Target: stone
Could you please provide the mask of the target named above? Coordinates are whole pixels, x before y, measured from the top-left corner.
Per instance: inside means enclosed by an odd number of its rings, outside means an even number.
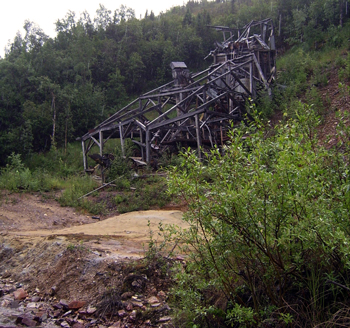
[[[53,316],[54,318],[58,318],[60,316],[61,312],[61,310],[57,310],[53,312]]]
[[[53,306],[53,308],[57,309],[61,309],[64,307],[59,303],[55,303],[51,306]]]
[[[129,315],[130,320],[135,321],[136,319],[137,314],[136,310],[133,310],[130,315],[130,317]]]
[[[30,314],[24,314],[16,318],[16,324],[20,324],[24,325],[28,327],[35,327],[37,325],[37,321],[34,320],[34,316]]]
[[[31,298],[31,302],[38,302],[42,299],[38,296],[34,296]]]
[[[17,290],[13,292],[14,298],[16,300],[22,300],[29,296],[28,295],[26,291],[22,288],[21,288],[17,289]]]
[[[15,301],[12,301],[9,305],[10,308],[15,309],[19,308],[20,306],[19,301],[17,300],[13,300]]]
[[[124,311],[126,310],[119,310],[118,312],[118,316],[120,317],[124,317],[128,314]]]
[[[52,286],[51,289],[51,296],[55,295],[57,291],[57,287],[56,286]]]
[[[85,325],[78,322],[77,322],[73,324],[72,327],[73,328],[85,328]]]
[[[164,301],[167,297],[164,291],[159,291],[157,295],[157,296],[160,300]]]
[[[150,305],[152,308],[158,307],[162,304],[160,303],[154,303]]]
[[[87,303],[84,301],[80,301],[74,300],[76,301],[73,301],[68,304],[68,308],[74,310],[80,309],[82,307]]]
[[[127,311],[132,311],[133,310],[133,306],[132,303],[127,303],[126,308]]]
[[[61,316],[64,317],[65,317],[72,313],[72,310],[70,310],[66,312]]]
[[[70,326],[66,321],[62,321],[61,323],[61,327],[65,328],[69,328]]]
[[[126,292],[122,294],[121,297],[122,300],[126,300],[130,298],[135,294],[131,292]]]
[[[163,317],[159,318],[158,322],[161,323],[166,322],[171,320],[171,317],[167,316],[165,317]]]
[[[121,324],[119,320],[118,322],[114,323],[112,324],[114,325],[107,327],[110,328],[121,328]]]
[[[68,308],[68,303],[69,305],[68,301],[64,300],[66,299],[61,299],[59,302],[59,304],[66,308]]]
[[[21,325],[24,325],[28,327],[35,327],[37,325],[37,321],[30,319],[26,317],[24,317],[21,323],[23,324]]]
[[[134,306],[132,307],[137,307],[142,308],[143,307],[143,303],[142,302],[138,302],[134,301],[130,303]]]
[[[45,312],[39,312],[35,314],[34,319],[35,320],[38,322],[43,322],[47,321],[48,317],[48,314]]]
[[[35,302],[31,302],[27,304],[26,307],[28,309],[35,309],[39,308],[40,304],[40,303]]]
[[[89,306],[87,310],[86,309],[87,314],[91,314],[95,313],[97,309],[95,307],[91,307]]]
[[[150,305],[151,304],[159,303],[159,299],[155,296],[152,296],[148,298],[147,301]]]

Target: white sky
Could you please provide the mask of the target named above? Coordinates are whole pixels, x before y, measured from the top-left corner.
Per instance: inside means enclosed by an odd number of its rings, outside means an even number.
[[[156,16],[162,11],[164,12],[174,6],[186,4],[186,0],[103,0],[60,0],[56,1],[38,0],[0,0],[0,56],[4,58],[4,49],[7,45],[9,40],[12,42],[18,30],[24,36],[23,24],[25,20],[29,20],[35,22],[45,33],[51,37],[55,37],[55,22],[59,19],[64,18],[69,10],[74,11],[78,20],[81,12],[88,11],[92,20],[95,16],[96,11],[99,7],[100,3],[113,12],[115,9],[119,9],[120,5],[125,5],[135,10],[136,18],[143,17],[147,9],[149,13],[152,9]]]

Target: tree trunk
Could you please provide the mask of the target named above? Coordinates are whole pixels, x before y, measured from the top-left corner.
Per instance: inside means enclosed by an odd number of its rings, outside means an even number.
[[[52,139],[52,145],[56,146],[55,145],[55,137],[56,121],[56,115],[55,100],[55,96],[53,92],[51,92],[52,97],[52,101],[53,117],[53,122]]]

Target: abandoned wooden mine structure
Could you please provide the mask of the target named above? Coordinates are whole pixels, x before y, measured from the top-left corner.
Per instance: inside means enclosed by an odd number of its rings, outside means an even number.
[[[209,53],[213,58],[213,64],[207,69],[198,73],[190,73],[185,63],[181,62],[174,62],[170,64],[172,71],[173,81],[159,87],[142,95],[81,137],[84,167],[85,171],[89,170],[87,160],[87,155],[95,144],[99,147],[99,154],[102,159],[104,144],[111,138],[120,138],[122,150],[124,153],[124,140],[129,138],[140,147],[142,161],[149,163],[153,157],[158,156],[167,149],[180,144],[188,146],[194,146],[198,148],[198,156],[201,156],[201,147],[212,147],[216,145],[222,145],[225,141],[225,133],[231,126],[231,122],[240,122],[245,116],[245,104],[248,97],[256,98],[259,89],[264,89],[270,93],[270,85],[275,75],[276,51],[273,25],[271,18],[260,21],[252,21],[241,29],[232,29],[225,27],[213,27],[224,34],[224,41],[216,44],[217,48]]]

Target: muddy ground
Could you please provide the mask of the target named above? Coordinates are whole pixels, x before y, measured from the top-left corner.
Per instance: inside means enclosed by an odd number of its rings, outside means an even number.
[[[182,212],[177,210],[134,212],[106,218],[98,218],[78,212],[71,208],[62,207],[54,200],[39,194],[10,194],[2,191],[0,202],[0,327],[29,326],[19,317],[29,311],[32,315],[44,309],[45,317],[30,322],[43,327],[55,326],[70,327],[118,327],[167,326],[171,325],[167,315],[170,310],[165,296],[171,283],[167,277],[167,271],[176,261],[183,262],[183,257],[174,257],[163,262],[164,267],[160,270],[157,263],[144,260],[149,244],[151,230],[155,239],[163,239],[156,233],[159,225],[175,224],[181,227],[187,227],[182,219]],[[147,314],[155,302],[154,311],[164,309],[157,314],[152,316],[152,320],[139,314],[135,309],[140,309]],[[17,301],[13,292],[22,288],[29,296]],[[43,303],[34,310],[27,306],[33,297]],[[71,310],[66,304],[73,301],[83,302],[84,306]],[[113,294],[111,302],[101,305],[104,297],[113,290],[119,290]],[[88,315],[86,311],[90,308],[94,309]],[[153,302],[148,302],[150,297],[154,297]],[[19,311],[16,315],[10,311]],[[100,313],[104,308],[106,313]]]

